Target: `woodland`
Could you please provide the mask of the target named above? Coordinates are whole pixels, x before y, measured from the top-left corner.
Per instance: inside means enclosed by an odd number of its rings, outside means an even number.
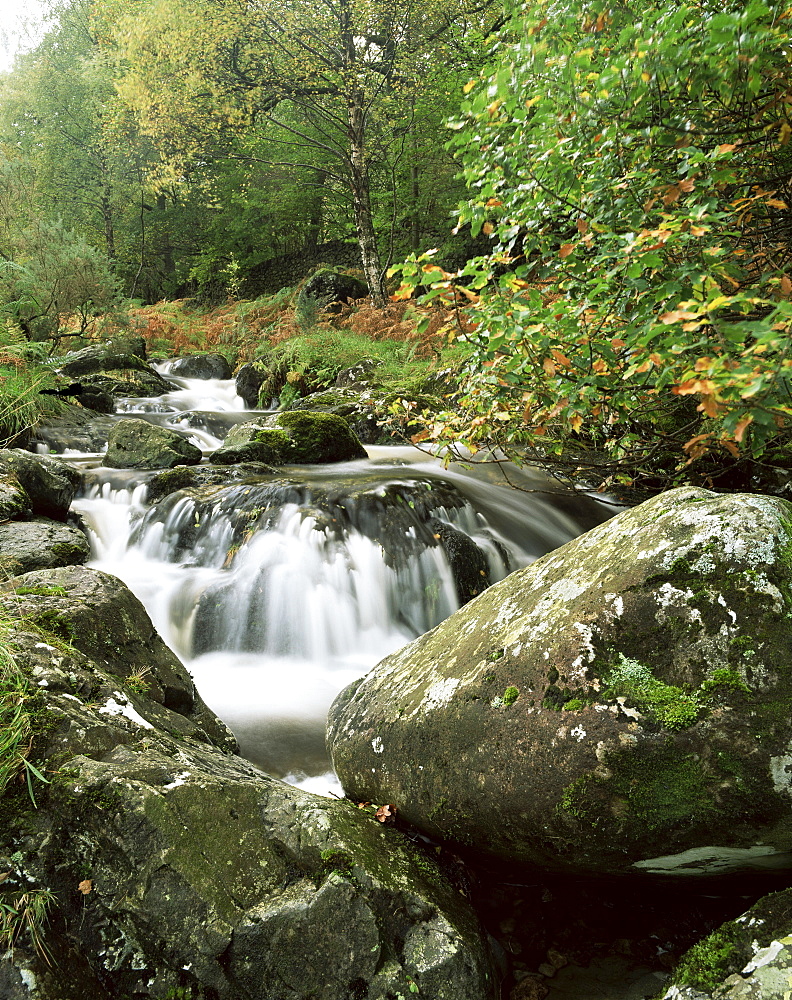
[[[360,357],[372,353],[365,337],[397,339],[424,371],[434,363],[451,372],[450,389],[428,407],[408,398],[401,416],[417,443],[475,455],[504,454],[590,488],[645,486],[653,490],[682,482],[780,492],[787,488],[792,270],[789,241],[791,8],[784,2],[537,0],[525,4],[483,0],[321,0],[57,0],[44,39],[0,79],[0,312],[8,356],[3,407],[11,430],[35,418],[39,400],[24,387],[46,375],[48,355],[125,325],[150,326],[152,303],[190,302],[190,329],[202,327],[195,310],[236,302],[233,322],[221,339],[235,360],[263,359],[275,340],[306,338],[326,321],[319,315],[292,323],[293,299],[255,299],[250,277],[268,261],[342,240],[354,245],[370,295],[359,303]],[[240,334],[252,300],[269,321]],[[354,328],[352,309],[331,328]]]

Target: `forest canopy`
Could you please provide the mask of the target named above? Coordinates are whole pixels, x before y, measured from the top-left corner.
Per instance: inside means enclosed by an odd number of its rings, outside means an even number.
[[[117,307],[121,294],[149,302],[187,295],[219,300],[249,293],[263,265],[286,254],[310,254],[335,240],[356,248],[375,307],[416,295],[430,314],[439,304],[459,319],[442,334],[465,354],[442,409],[409,407],[409,424],[424,421],[416,440],[470,454],[500,452],[588,484],[693,478],[716,485],[750,482],[755,472],[788,464],[792,266],[789,235],[792,119],[790,5],[768,0],[531,0],[525,4],[492,0],[260,0],[53,0],[50,33],[0,79],[1,311],[33,339],[85,327],[89,316]]]

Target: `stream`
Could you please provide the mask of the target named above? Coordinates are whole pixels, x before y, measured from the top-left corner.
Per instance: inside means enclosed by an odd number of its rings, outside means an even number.
[[[142,602],[162,638],[188,667],[203,699],[237,736],[242,754],[267,773],[321,795],[342,795],[324,747],[325,716],[337,693],[387,655],[440,622],[460,606],[455,574],[438,532],[445,529],[473,541],[492,583],[612,516],[618,509],[594,497],[561,493],[537,472],[510,468],[508,477],[522,488],[509,487],[496,463],[449,467],[411,446],[368,446],[366,459],[336,465],[287,467],[242,483],[229,471],[222,502],[203,504],[186,493],[146,504],[148,483],[156,473],[103,468],[102,455],[67,451],[61,456],[83,469],[87,486],[72,506],[88,531],[92,550],[91,566],[121,578]],[[634,1000],[658,994],[669,967],[669,959],[723,920],[737,915],[772,885],[709,885],[680,893],[668,884],[551,879],[539,873],[535,885],[513,885],[501,875],[486,876],[472,898],[512,974],[512,1000],[579,998],[584,1000]],[[158,369],[180,388],[157,398],[121,400],[116,416],[136,416],[181,432],[210,456],[233,424],[253,418],[229,381],[174,378],[164,363]],[[546,980],[534,971],[562,952],[571,957]],[[542,941],[528,934],[541,914]]]
[[[292,487],[288,502],[273,505],[239,544],[233,540],[232,512],[217,511],[199,530],[189,551],[180,540],[185,523],[197,515],[188,499],[174,505],[164,518],[146,513],[146,483],[154,473],[102,468],[101,456],[67,452],[62,456],[82,467],[90,486],[73,505],[90,531],[92,566],[121,578],[144,604],[157,630],[192,673],[201,696],[238,737],[243,755],[271,774],[320,794],[341,794],[324,750],[324,717],[335,695],[391,652],[436,625],[459,607],[452,570],[442,546],[420,549],[396,567],[376,538],[352,522],[330,535],[312,507],[317,490],[337,497],[347,515],[359,491],[382,496],[389,490],[450,484],[464,497],[464,506],[437,509],[434,514],[471,538],[485,554],[492,583],[613,514],[612,508],[591,498],[516,491],[506,484],[496,466],[443,469],[442,463],[411,447],[369,446],[367,460],[324,466],[288,467],[278,471],[278,482]],[[186,379],[169,376],[166,363],[160,371],[182,388],[157,398],[120,400],[117,414],[142,418],[183,433],[207,455],[220,446],[228,427],[256,415],[244,407],[232,381]],[[537,473],[511,470],[526,489],[547,490],[549,486]],[[200,635],[207,619],[213,621],[210,638]]]

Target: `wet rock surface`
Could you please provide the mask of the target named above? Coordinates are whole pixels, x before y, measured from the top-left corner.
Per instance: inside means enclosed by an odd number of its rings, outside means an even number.
[[[228,361],[223,355],[216,353],[191,355],[177,360],[170,366],[170,373],[180,377],[206,380],[211,379],[230,379],[232,375],[232,370]]]
[[[238,461],[262,461],[273,464],[324,464],[350,461],[367,457],[362,444],[343,417],[333,413],[310,411],[284,411],[234,426],[227,435],[222,448],[211,455],[214,464],[231,464]]]
[[[104,461],[105,465],[114,468],[147,469],[173,468],[178,465],[197,465],[202,459],[201,450],[180,434],[139,419],[129,418],[120,421],[113,427],[108,440],[108,446]]]
[[[792,542],[792,507],[784,501],[751,495],[726,497],[687,487],[667,493],[622,514],[506,578],[433,630],[384,660],[366,678],[342,692],[330,711],[328,741],[337,773],[352,798],[395,802],[406,820],[434,836],[519,862],[566,870],[700,875],[735,868],[789,865],[792,846],[792,792],[790,766],[792,688],[788,673],[792,600],[789,553]]]
[[[39,456],[20,449],[0,450],[0,473],[12,476],[20,485],[29,499],[30,507],[33,513],[58,520],[65,520],[71,503],[80,487],[82,479],[80,472],[65,462],[45,456]]]
[[[168,690],[177,669],[141,608],[120,583],[93,570],[30,573],[9,582],[11,590],[36,590],[12,640],[15,658],[37,693],[36,756],[50,781],[36,786],[38,809],[33,808],[23,788],[3,800],[0,853],[5,893],[44,889],[54,895],[45,942],[58,961],[57,978],[24,944],[0,960],[0,976],[14,998],[116,1000],[130,996],[161,997],[178,992],[227,1000],[387,998],[417,990],[438,1000],[489,1000],[495,996],[494,976],[478,925],[466,900],[449,883],[431,855],[350,803],[318,798],[268,777],[233,753],[233,738],[195,695],[177,705],[158,695]],[[91,605],[95,622],[107,620],[101,602],[110,595],[128,647],[134,630],[149,648],[146,667],[129,672],[129,648],[113,653],[118,634],[86,636],[85,610]],[[72,638],[42,640],[35,619],[52,622],[54,615]],[[74,950],[84,961],[66,961]]]
[[[13,576],[33,570],[82,564],[89,560],[90,548],[86,534],[74,527],[43,518],[35,518],[30,520],[11,522],[0,524],[0,574],[4,577]]]

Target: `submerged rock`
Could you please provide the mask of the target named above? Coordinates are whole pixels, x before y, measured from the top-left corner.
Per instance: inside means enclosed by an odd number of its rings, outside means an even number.
[[[103,465],[114,468],[151,469],[172,468],[178,465],[197,465],[202,459],[201,450],[178,433],[137,418],[128,418],[118,422],[110,433]]]
[[[348,794],[357,799],[395,802],[406,820],[429,833],[502,858],[574,871],[694,874],[792,863],[792,683],[788,667],[792,638],[792,504],[760,496],[724,496],[686,487],[666,493],[599,526],[496,585],[433,630],[390,657],[340,695],[330,711],[328,740],[335,768]]]
[[[14,589],[37,590],[22,599],[31,603],[12,638],[15,659],[35,692],[35,758],[50,784],[35,781],[36,810],[22,786],[4,801],[0,838],[0,868],[5,874],[4,899],[20,899],[24,893],[51,893],[48,920],[41,930],[55,975],[21,935],[14,951],[0,958],[0,980],[26,1000],[96,997],[103,1000],[188,994],[223,1000],[337,1000],[360,997],[385,1000],[414,991],[437,1000],[491,1000],[496,995],[488,955],[470,906],[445,878],[431,855],[350,803],[316,797],[276,781],[231,753],[232,737],[196,696],[177,705],[160,698],[179,666],[155,634],[142,608],[118,581],[91,570],[29,574],[10,582]],[[122,629],[127,646],[138,632],[150,646],[147,660],[135,655],[132,672],[128,648],[113,652]],[[41,640],[36,619],[51,623],[54,615],[62,627],[71,622],[71,639]]]

